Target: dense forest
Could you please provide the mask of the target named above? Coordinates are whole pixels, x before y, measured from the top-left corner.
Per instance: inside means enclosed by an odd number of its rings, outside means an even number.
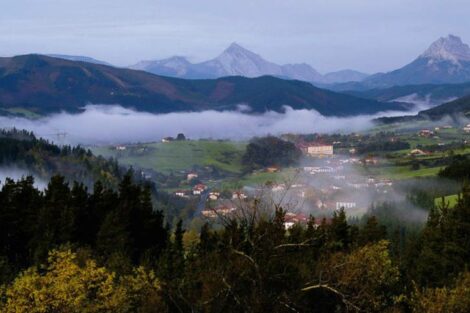
[[[14,168],[31,174],[47,181],[54,174],[59,173],[71,181],[76,181],[84,183],[87,187],[92,187],[94,182],[99,180],[107,186],[116,186],[126,170],[119,167],[118,163],[114,160],[110,159],[105,159],[99,156],[94,156],[91,151],[80,147],[64,146],[60,147],[44,139],[35,137],[33,133],[22,130],[11,129],[13,130],[0,130],[0,166]]]
[[[0,192],[0,307],[2,312],[313,312],[467,312],[470,305],[470,275],[467,271],[470,261],[470,188],[465,186],[458,204],[452,209],[444,205],[429,208],[429,218],[424,226],[412,230],[381,221],[389,218],[377,207],[360,221],[350,222],[342,209],[330,219],[315,220],[312,215],[306,226],[298,225],[286,230],[284,223],[286,211],[280,206],[273,206],[269,215],[257,201],[250,202],[237,217],[221,219],[219,228],[205,224],[198,234],[184,231],[182,221],[169,225],[162,211],[152,206],[150,187],[132,182],[132,175],[128,174],[121,179],[117,189],[109,188],[97,181],[90,193],[82,183],[68,184],[63,176],[53,176],[44,192],[35,188],[33,178],[27,177],[17,181],[7,180]]]

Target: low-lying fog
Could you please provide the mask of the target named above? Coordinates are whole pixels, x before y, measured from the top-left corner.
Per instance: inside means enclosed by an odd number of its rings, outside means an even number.
[[[252,137],[270,134],[275,135],[287,133],[342,132],[362,131],[372,126],[371,120],[380,116],[390,116],[403,115],[403,112],[386,112],[377,114],[343,118],[337,117],[325,117],[313,110],[297,110],[287,107],[283,113],[269,111],[263,114],[248,114],[245,110],[235,111],[212,111],[160,114],[138,112],[118,106],[104,105],[88,105],[82,113],[77,114],[61,113],[35,120],[23,118],[0,117],[0,128],[13,127],[30,130],[39,136],[61,144],[79,144],[83,145],[157,141],[164,137],[171,136],[181,133],[192,139],[206,138],[244,140]]]
[[[412,93],[412,94],[404,96],[392,100],[389,102],[402,102],[411,104],[415,105],[413,111],[420,111],[429,109],[444,103],[450,102],[456,100],[458,97],[439,98],[435,97],[433,98],[431,94],[428,94],[424,96],[420,95],[416,93]]]

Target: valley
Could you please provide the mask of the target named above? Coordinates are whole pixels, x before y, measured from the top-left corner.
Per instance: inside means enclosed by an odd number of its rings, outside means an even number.
[[[0,11],[0,292],[0,313],[265,313],[470,313],[470,45],[469,3],[457,0],[365,1],[166,1],[17,0],[4,2]]]

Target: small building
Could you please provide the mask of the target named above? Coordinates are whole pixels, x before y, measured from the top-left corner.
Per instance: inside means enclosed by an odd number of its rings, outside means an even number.
[[[198,174],[194,172],[191,172],[187,174],[187,181],[190,181],[194,179],[198,178]]]
[[[126,146],[120,145],[119,145],[115,147],[115,150],[121,151],[125,151],[126,150]]]
[[[290,229],[291,228],[296,224],[305,224],[308,222],[308,218],[302,213],[298,213],[288,212],[285,214],[284,221],[284,226],[286,230]]]
[[[189,197],[189,191],[185,190],[179,190],[175,191],[174,195],[180,197],[185,198]]]
[[[198,184],[193,187],[193,195],[201,195],[207,188],[207,186],[203,184]]]
[[[273,184],[271,187],[271,191],[275,192],[284,191],[286,189],[286,185],[284,184]]]
[[[221,205],[217,207],[212,209],[206,209],[202,211],[201,210],[201,214],[205,217],[210,218],[216,218],[220,216],[226,216],[232,214],[236,211],[236,208],[232,206],[225,205]]]
[[[207,197],[211,200],[218,200],[220,196],[220,192],[213,191],[209,193],[209,197]]]
[[[464,132],[469,133],[470,133],[470,124],[467,124],[463,129]]]
[[[238,199],[242,200],[247,198],[247,195],[240,191],[237,191],[232,193],[232,199]]]
[[[275,173],[280,171],[280,168],[276,166],[270,166],[272,167],[267,167],[266,170],[266,172],[271,173]]]
[[[175,140],[173,137],[166,137],[162,138],[161,142],[163,143],[167,143],[171,142]]]
[[[336,210],[340,210],[341,208],[348,209],[356,208],[357,205],[356,202],[336,202]]]
[[[324,167],[312,167],[311,171],[310,169],[310,174],[315,175],[313,174],[322,173],[334,173],[335,171],[335,169],[331,167],[327,166],[322,166]]]
[[[418,136],[425,137],[430,137],[434,135],[434,132],[428,129],[424,129],[420,130],[418,134],[420,135]]]
[[[379,163],[378,159],[373,157],[368,157],[364,159],[364,163],[366,164],[370,164],[375,165]]]
[[[415,156],[422,156],[427,155],[427,153],[419,149],[414,149],[410,151],[410,155]]]

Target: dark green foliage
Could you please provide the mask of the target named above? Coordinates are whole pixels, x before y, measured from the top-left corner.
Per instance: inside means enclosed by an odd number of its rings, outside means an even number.
[[[118,192],[105,188],[99,182],[95,186],[93,194],[89,194],[84,184],[74,183],[71,189],[63,176],[53,176],[44,192],[38,191],[34,186],[32,177],[26,177],[18,181],[7,180],[0,192],[0,252],[1,268],[15,266],[15,271],[44,261],[49,250],[68,244],[83,247],[88,246],[96,249],[96,253],[106,260],[116,262],[116,256],[130,264],[153,263],[167,246],[169,238],[167,229],[164,225],[164,218],[162,212],[153,209],[149,187],[142,187],[133,183],[130,172],[121,181]]]
[[[63,246],[71,247],[90,255],[116,273],[116,279],[140,265],[154,270],[161,283],[163,300],[171,312],[385,312],[408,312],[400,307],[406,306],[414,284],[419,288],[430,286],[450,286],[470,266],[470,187],[465,187],[456,208],[432,207],[424,231],[405,224],[407,216],[392,215],[398,204],[386,204],[375,206],[363,220],[354,220],[354,224],[349,223],[344,210],[336,211],[331,220],[323,219],[319,223],[311,216],[306,226],[296,224],[290,229],[285,228],[285,209],[276,206],[272,208],[272,214],[260,212],[256,201],[245,208],[238,218],[225,218],[221,226],[213,229],[208,223],[202,226],[197,244],[187,246],[183,222],[179,220],[171,231],[161,211],[154,210],[149,186],[133,183],[131,172],[121,179],[117,190],[105,187],[97,181],[91,194],[82,183],[69,184],[62,176],[53,176],[44,192],[37,190],[30,176],[17,181],[7,180],[0,193],[0,283],[8,283],[23,269],[29,266],[43,264],[46,251]],[[417,202],[428,203],[420,197],[416,196]],[[397,305],[397,299],[403,302]]]
[[[453,158],[450,164],[439,172],[439,176],[441,177],[459,180],[461,181],[470,179],[470,160],[467,156],[457,155],[453,157]]]
[[[253,139],[248,145],[242,159],[242,163],[251,170],[272,166],[288,166],[293,165],[299,161],[302,152],[292,143],[272,136],[268,137],[258,138]]]
[[[470,189],[467,184],[463,190],[463,195],[456,206],[452,209],[445,206],[437,207],[430,211],[429,217],[427,223],[420,240],[419,255],[416,267],[417,277],[422,284],[430,286],[441,286],[448,284],[456,278],[460,272],[467,269],[470,265]]]

